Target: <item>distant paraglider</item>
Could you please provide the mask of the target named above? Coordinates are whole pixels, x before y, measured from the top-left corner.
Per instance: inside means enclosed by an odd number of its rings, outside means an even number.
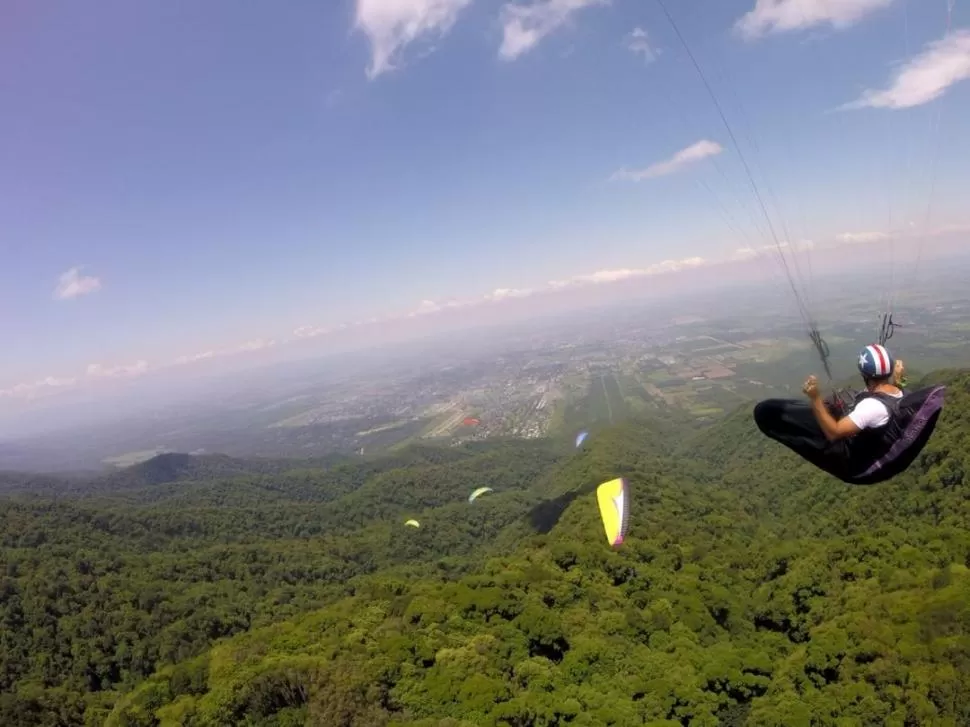
[[[601,484],[597,489],[597,498],[601,516],[607,539],[611,546],[615,547],[622,544],[627,531],[629,518],[629,500],[626,481],[620,477]]]
[[[491,492],[494,490],[489,487],[482,487],[478,488],[472,492],[468,499],[468,502],[471,503],[475,501],[478,497],[487,492]]]
[[[588,431],[582,431],[576,436],[575,443],[575,447],[578,448],[580,447],[588,436]]]
[[[419,528],[420,526],[419,522],[413,519],[412,519],[405,521],[405,525],[410,527]]]
[[[478,418],[472,417],[465,417],[462,422],[463,426],[477,426],[481,424],[481,422]]]

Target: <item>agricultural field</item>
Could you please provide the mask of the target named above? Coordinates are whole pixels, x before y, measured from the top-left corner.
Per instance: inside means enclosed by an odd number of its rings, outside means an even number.
[[[612,373],[596,375],[590,382],[585,407],[590,423],[614,424],[628,417],[629,411],[618,382]]]
[[[122,469],[149,460],[161,454],[171,451],[168,447],[158,447],[152,449],[130,452],[104,459],[102,463]]]
[[[427,425],[427,419],[416,418],[416,419],[400,421],[363,432],[357,435],[357,441],[366,452],[377,452],[382,450],[404,446],[418,438],[423,430]]]

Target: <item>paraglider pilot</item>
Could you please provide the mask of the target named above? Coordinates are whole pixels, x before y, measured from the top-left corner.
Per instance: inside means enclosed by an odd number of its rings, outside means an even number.
[[[905,395],[901,387],[904,371],[903,362],[895,362],[885,346],[873,344],[860,351],[858,366],[866,388],[846,401],[837,395],[826,401],[821,395],[816,377],[810,375],[803,387],[803,393],[811,400],[808,406],[803,401],[774,399],[760,402],[753,411],[756,424],[765,435],[786,446],[811,463],[845,482],[853,484],[872,484],[890,479],[906,469],[916,458],[932,434],[943,406],[944,386],[932,387]]]
[[[803,387],[803,393],[810,399],[817,424],[829,442],[856,436],[865,429],[876,429],[886,426],[890,421],[891,414],[889,406],[881,400],[887,396],[898,400],[904,395],[901,386],[905,369],[902,360],[894,361],[887,349],[879,345],[870,345],[861,352],[857,366],[863,377],[866,392],[872,395],[861,399],[848,415],[837,419],[832,410],[838,411],[840,407],[824,400],[819,390],[817,377],[810,375]]]

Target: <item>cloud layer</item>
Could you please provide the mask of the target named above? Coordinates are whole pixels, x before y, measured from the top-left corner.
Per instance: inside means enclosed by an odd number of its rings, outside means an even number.
[[[83,378],[49,376],[43,379],[16,384],[0,390],[0,396],[29,400],[55,394],[83,384],[84,378],[91,380],[128,378],[178,365],[185,365],[214,358],[262,351],[290,342],[352,329],[361,326],[399,321],[418,316],[428,316],[463,307],[502,304],[513,300],[560,292],[580,287],[603,285],[656,275],[681,271],[733,260],[746,260],[777,251],[775,244],[759,247],[746,247],[736,250],[726,258],[711,260],[696,256],[675,260],[667,260],[640,268],[610,268],[550,281],[529,288],[499,287],[486,294],[461,300],[423,300],[409,312],[399,311],[382,317],[337,324],[329,327],[301,326],[292,332],[293,338],[280,340],[256,338],[239,345],[180,356],[167,364],[150,366],[144,359],[129,364],[111,365],[92,363],[87,367]],[[840,233],[827,240],[826,248],[832,243],[851,244],[876,243],[905,233],[901,231],[855,231]],[[921,232],[925,237],[970,232],[970,224],[948,224]],[[799,240],[791,246],[800,251],[817,247],[812,240]],[[782,242],[782,248],[789,248],[788,243]]]
[[[890,233],[879,231],[864,231],[862,232],[849,232],[841,233],[836,236],[837,241],[845,243],[863,243],[876,242],[889,239]]]
[[[101,287],[101,282],[97,277],[81,275],[81,267],[74,267],[60,275],[58,284],[53,293],[54,299],[65,300],[97,292]]]
[[[324,334],[330,332],[330,329],[324,327],[305,325],[307,326],[301,326],[293,331],[293,335],[298,338],[313,338]]]
[[[731,257],[732,260],[748,260],[759,256],[772,257],[778,253],[780,248],[782,255],[792,249],[798,252],[813,250],[816,246],[813,240],[805,239],[801,239],[792,244],[786,241],[755,247],[747,246],[735,250]]]
[[[719,144],[709,140],[702,140],[678,152],[668,159],[651,165],[647,168],[638,170],[620,169],[611,176],[611,181],[630,181],[637,182],[674,173],[686,167],[722,152],[724,148]]]
[[[691,257],[679,260],[667,260],[650,265],[645,268],[629,269],[625,268],[600,270],[590,274],[578,275],[564,280],[550,281],[547,289],[559,289],[573,286],[619,282],[623,280],[660,274],[674,272],[703,265],[707,262],[703,257]]]
[[[209,359],[215,356],[215,351],[205,351],[199,353],[188,355],[179,356],[174,363],[177,365],[183,365]]]
[[[646,63],[650,63],[655,60],[656,54],[649,42],[646,31],[639,27],[636,27],[627,38],[627,47],[633,54],[642,56]]]
[[[536,291],[530,288],[498,288],[486,296],[487,300],[498,301],[509,299],[527,297],[531,295]]]
[[[182,366],[219,357],[262,351],[277,346],[277,341],[270,339],[253,339],[239,345],[219,350],[208,350],[193,354],[179,356],[166,365],[151,365],[142,358],[132,363],[116,364],[91,363],[86,367],[83,378],[60,378],[49,376],[38,381],[21,383],[0,390],[0,397],[10,397],[24,399],[31,399],[56,393],[82,384],[85,378],[90,381],[129,378],[136,377],[171,366]],[[299,337],[301,329],[293,333]],[[325,329],[312,329],[322,333]],[[342,324],[336,328],[346,328]]]
[[[505,60],[513,60],[534,47],[544,38],[568,22],[572,14],[587,7],[609,4],[609,0],[537,0],[529,4],[507,4],[503,6],[500,16],[503,29],[503,38],[498,55]]]
[[[604,269],[591,273],[577,275],[562,279],[554,280],[529,288],[517,288],[507,287],[497,288],[483,296],[461,300],[451,300],[443,302],[424,300],[413,310],[405,315],[410,318],[438,313],[451,309],[493,304],[556,292],[577,287],[613,283],[635,278],[674,272],[707,264],[708,261],[700,257],[692,257],[679,260],[667,260],[641,268]],[[378,322],[396,319],[398,316],[391,315]]]
[[[274,347],[276,344],[276,340],[255,339],[246,342],[228,353],[237,353],[258,351]]]
[[[757,0],[754,8],[743,16],[736,24],[737,30],[745,37],[751,39],[771,33],[790,32],[827,24],[837,29],[842,29],[852,25],[875,11],[889,6],[894,0]]]
[[[137,376],[142,374],[148,371],[148,363],[144,360],[140,360],[132,364],[125,364],[121,365],[107,366],[97,363],[93,363],[88,366],[86,372],[89,377],[111,378]]]
[[[443,36],[451,30],[460,13],[472,0],[357,0],[355,26],[367,35],[371,45],[372,57],[366,75],[372,79],[396,67],[405,48],[419,39]]]
[[[953,85],[970,77],[970,30],[960,30],[928,45],[922,52],[897,70],[888,88],[884,90],[868,90],[856,101],[846,105],[842,109],[878,108],[901,109],[922,105],[939,98]]]
[[[77,380],[73,378],[57,378],[49,376],[43,379],[32,382],[21,383],[8,388],[0,390],[0,397],[12,397],[25,398],[29,399],[53,393],[59,390],[73,386]]]

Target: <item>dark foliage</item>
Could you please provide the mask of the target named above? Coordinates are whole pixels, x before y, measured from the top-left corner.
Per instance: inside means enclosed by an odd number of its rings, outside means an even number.
[[[507,441],[454,449],[414,448],[389,458],[280,463],[177,456],[46,495],[10,496],[0,506],[0,725],[314,725],[440,727],[601,725],[870,725],[970,724],[970,501],[964,488],[970,465],[970,374],[946,371],[933,377],[949,384],[947,406],[933,439],[907,473],[883,486],[851,487],[833,480],[757,434],[746,408],[690,440],[681,427],[658,421],[633,423],[596,433],[580,452],[563,452],[546,442]],[[634,495],[630,537],[617,553],[606,546],[592,492],[597,482],[625,476]],[[466,496],[479,485],[496,488],[469,506]],[[413,516],[421,529],[402,526]]]

